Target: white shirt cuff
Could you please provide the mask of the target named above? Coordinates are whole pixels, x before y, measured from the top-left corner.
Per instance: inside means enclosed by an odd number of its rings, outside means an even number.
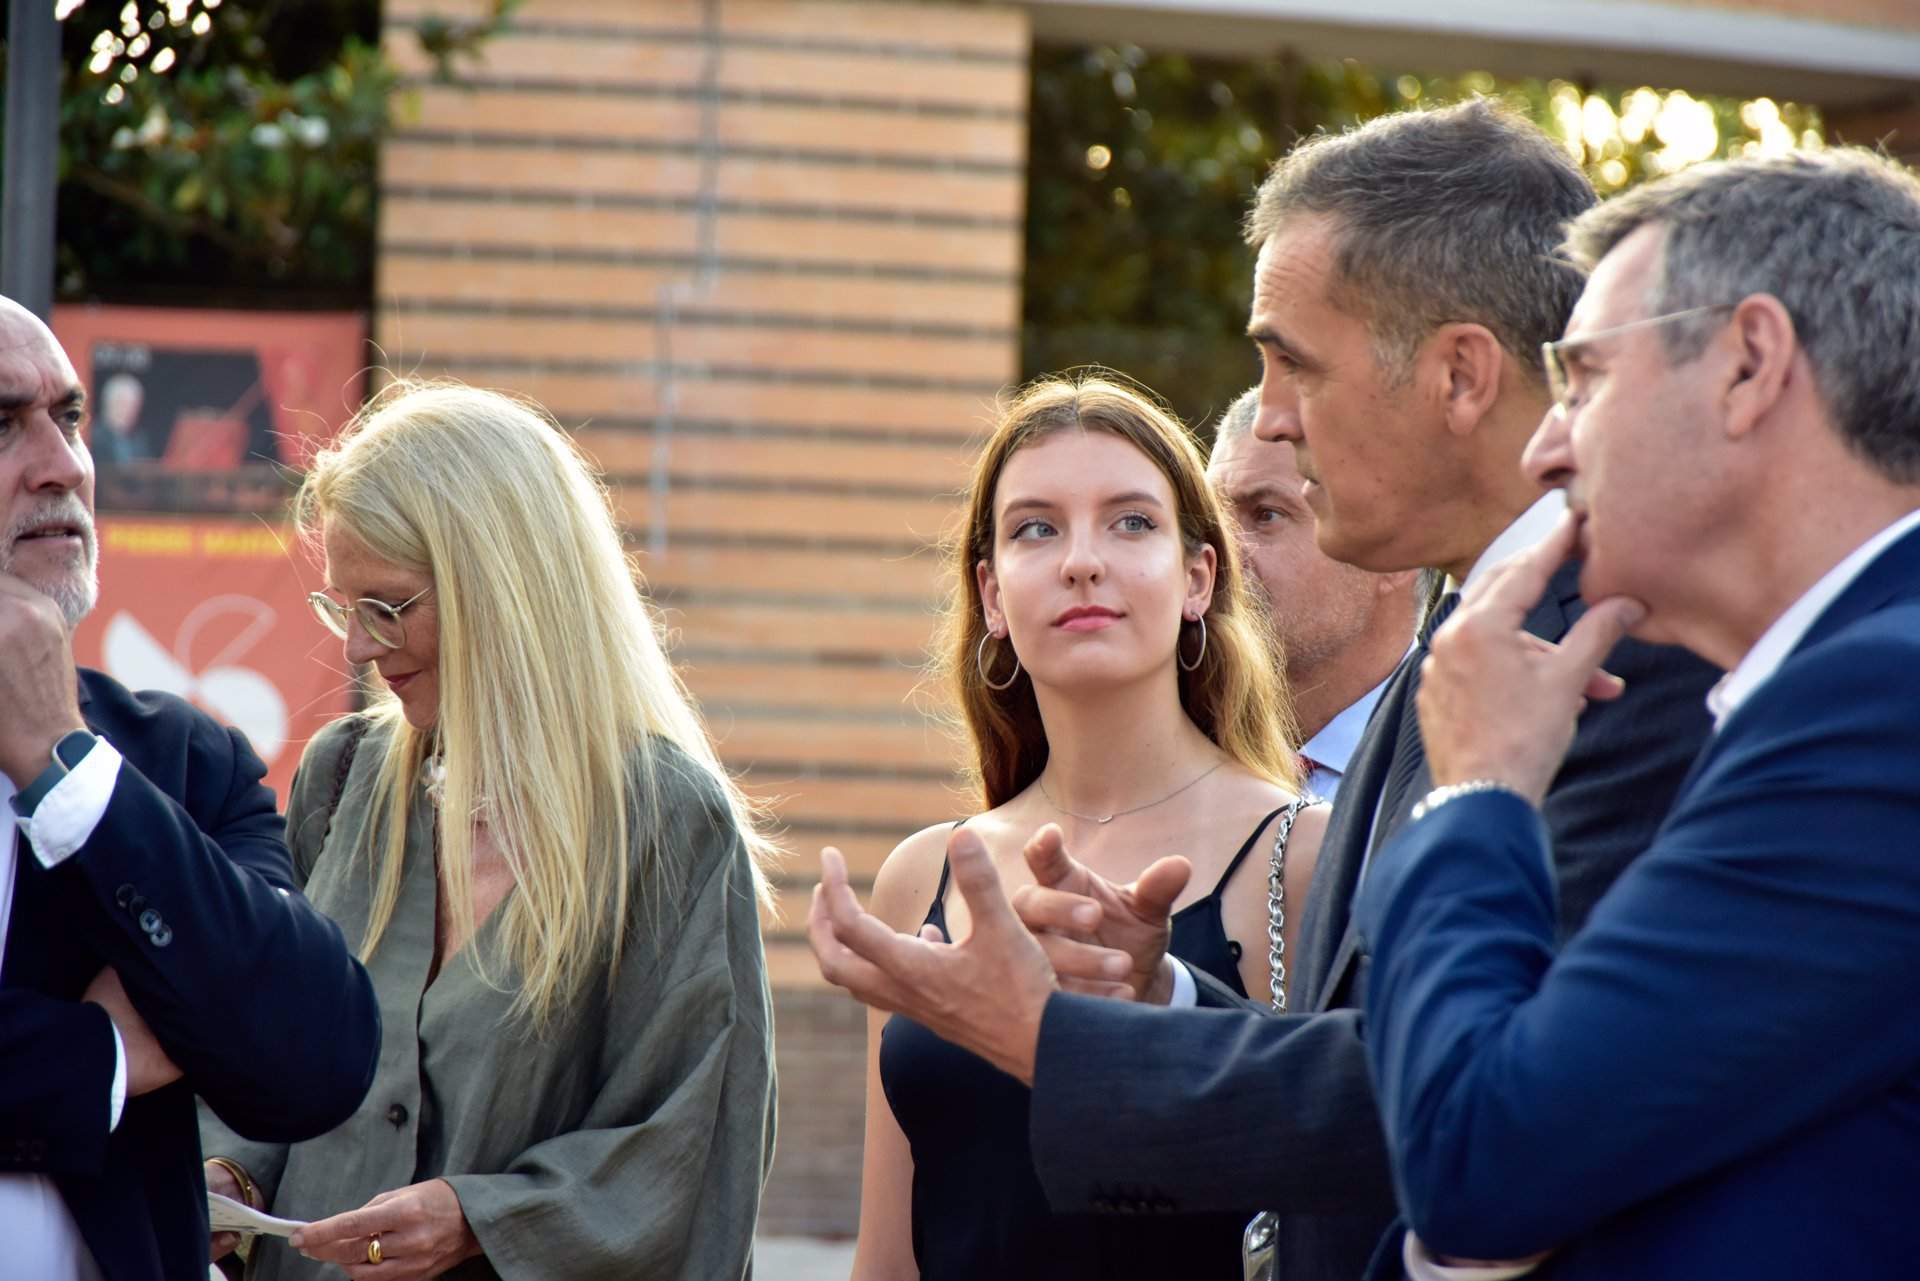
[[[1198,1005],[1197,988],[1194,978],[1184,963],[1177,959],[1173,959],[1174,974],[1172,991],[1168,1001],[1168,1008],[1192,1008]]]
[[[116,1025],[112,1026],[116,1055],[116,1066],[111,1088],[110,1107],[110,1132],[116,1130],[123,1114],[127,1093],[127,1058],[123,1039]]]
[[[123,757],[103,738],[99,738],[86,756],[51,789],[21,825],[38,861],[48,870],[60,865],[86,843],[104,814],[113,792]]]
[[[1408,1281],[1508,1281],[1531,1274],[1549,1255],[1543,1253],[1524,1260],[1479,1262],[1471,1265],[1443,1265],[1437,1262],[1413,1233],[1408,1230],[1403,1239],[1403,1261]]]

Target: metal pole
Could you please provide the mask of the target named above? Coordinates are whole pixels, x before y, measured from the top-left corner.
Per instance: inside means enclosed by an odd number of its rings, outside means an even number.
[[[0,194],[0,292],[50,322],[53,298],[61,38],[52,0],[10,0],[6,74],[4,187]]]

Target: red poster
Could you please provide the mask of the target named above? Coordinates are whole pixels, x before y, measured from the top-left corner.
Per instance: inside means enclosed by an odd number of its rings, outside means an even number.
[[[97,506],[104,511],[275,511],[285,498],[284,469],[302,467],[314,448],[331,438],[361,405],[365,388],[365,317],[359,313],[251,312],[80,305],[57,307],[53,327],[90,396],[89,446],[97,469]]]
[[[304,599],[319,577],[285,528],[248,518],[135,517],[101,514],[97,520],[101,587],[99,604],[77,631],[74,650],[79,663],[105,671],[130,688],[163,690],[186,698],[225,724],[240,728],[269,767],[268,781],[285,807],[286,790],[305,744],[323,724],[349,709],[351,684],[339,641],[317,623]]]

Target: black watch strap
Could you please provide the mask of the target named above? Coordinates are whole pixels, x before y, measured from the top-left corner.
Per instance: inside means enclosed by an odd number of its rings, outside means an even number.
[[[50,753],[51,763],[24,788],[16,793],[11,803],[20,819],[29,819],[43,800],[85,757],[99,740],[90,730],[72,730],[56,741]]]

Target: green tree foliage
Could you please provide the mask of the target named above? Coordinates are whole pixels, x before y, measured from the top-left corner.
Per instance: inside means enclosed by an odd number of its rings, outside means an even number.
[[[1565,143],[1604,193],[1701,158],[1819,142],[1817,117],[1795,105],[1699,98],[1642,88],[1591,90],[1560,82],[1501,83],[1481,73],[1452,78],[1382,75],[1354,63],[1317,64],[1283,56],[1244,63],[1147,52],[1134,47],[1041,48],[1034,53],[1023,345],[1026,375],[1097,362],[1121,370],[1160,392],[1187,421],[1203,427],[1258,375],[1252,350],[1243,336],[1250,301],[1252,257],[1238,231],[1253,192],[1274,161],[1304,135],[1342,128],[1383,113],[1477,94],[1500,95]]]
[[[57,288],[62,296],[127,301],[208,301],[211,292],[236,301],[308,302],[364,307],[370,292],[378,146],[406,105],[399,78],[380,46],[380,0],[59,0],[63,47]],[[413,31],[445,77],[504,21],[519,0],[494,0],[489,16],[478,21],[424,20]]]

